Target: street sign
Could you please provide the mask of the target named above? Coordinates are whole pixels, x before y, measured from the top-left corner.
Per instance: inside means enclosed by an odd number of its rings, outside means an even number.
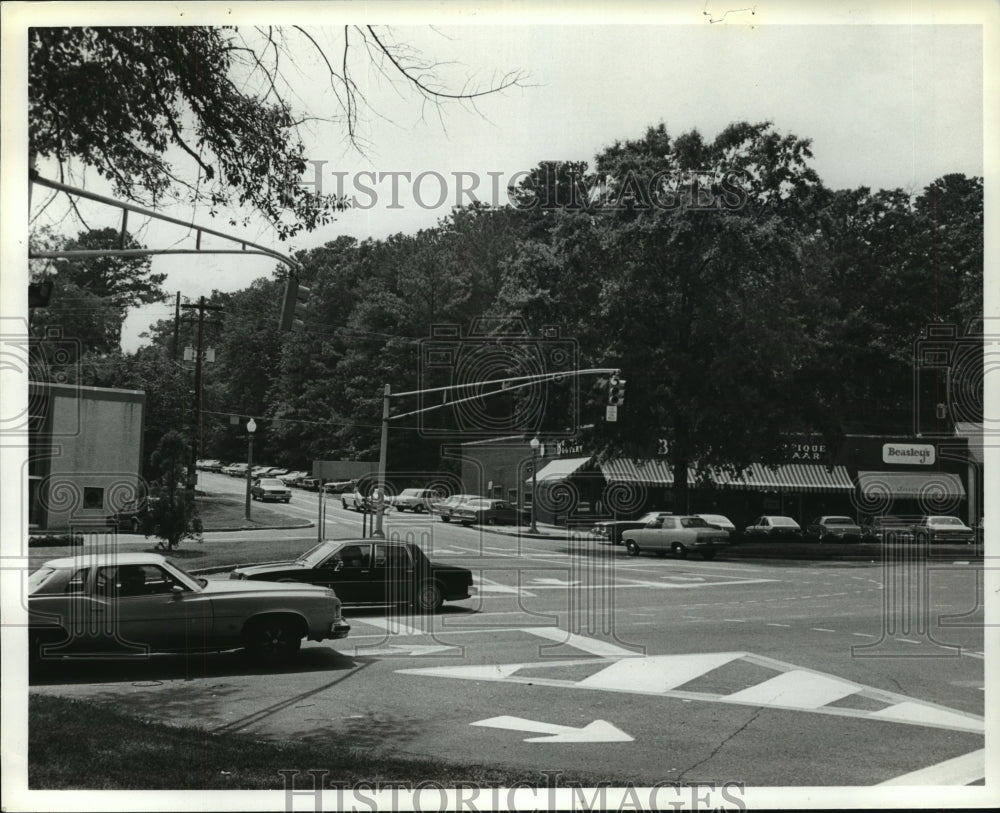
[[[618,406],[614,405],[608,405],[606,408],[606,422],[616,422],[618,415]]]

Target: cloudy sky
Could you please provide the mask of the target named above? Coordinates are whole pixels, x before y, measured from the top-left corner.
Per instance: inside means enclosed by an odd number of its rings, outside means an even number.
[[[709,139],[734,120],[772,121],[779,131],[812,139],[815,168],[827,186],[920,189],[944,173],[984,174],[984,127],[995,134],[996,87],[984,86],[984,53],[995,64],[995,4],[954,4],[948,14],[919,3],[763,4],[741,9],[703,2],[622,4],[610,12],[590,3],[504,4],[493,5],[392,3],[363,5],[234,4],[188,6],[185,16],[135,4],[115,4],[104,18],[91,9],[35,9],[36,24],[139,23],[223,23],[284,25],[298,71],[288,72],[297,108],[320,117],[337,108],[312,45],[288,26],[304,24],[316,40],[338,54],[345,22],[394,24],[394,36],[441,64],[437,76],[451,88],[484,85],[509,71],[522,72],[521,86],[480,100],[475,107],[454,105],[439,109],[423,104],[403,86],[371,70],[355,74],[371,107],[362,117],[365,156],[349,149],[340,126],[314,123],[304,135],[325,191],[335,191],[338,173],[348,194],[368,185],[375,192],[354,194],[360,205],[323,229],[281,245],[265,226],[237,230],[199,210],[171,210],[172,215],[232,232],[285,252],[318,246],[344,233],[360,239],[430,227],[460,202],[458,172],[479,199],[504,203],[507,181],[543,160],[588,160],[614,140],[640,137],[648,126],[663,122],[674,136],[695,128]],[[210,256],[154,259],[154,270],[168,272],[166,290],[188,297],[241,288],[274,268],[270,260]],[[147,307],[130,315],[124,345],[131,350],[150,321],[172,315],[172,304]],[[80,228],[56,201],[39,215],[44,196],[33,195],[35,226],[50,222],[73,234]],[[186,245],[184,232],[150,225],[141,232],[147,246]],[[117,223],[109,210],[87,209],[90,226]],[[78,172],[75,182],[107,193],[94,173]],[[388,174],[400,172],[395,200]],[[992,101],[984,120],[984,90]]]

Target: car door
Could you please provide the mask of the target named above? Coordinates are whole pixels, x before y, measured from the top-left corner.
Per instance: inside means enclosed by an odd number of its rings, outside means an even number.
[[[106,630],[110,630],[113,642],[127,649],[147,647],[153,650],[203,648],[204,642],[211,638],[212,622],[212,601],[180,583],[156,564],[137,564],[97,567],[94,586],[95,595],[104,598],[99,605],[104,614],[102,621]]]
[[[655,537],[659,534],[663,524],[663,517],[657,517],[649,522],[644,526],[633,531],[634,537],[640,548],[645,549],[649,549],[654,543]]]
[[[343,603],[360,603],[378,601],[379,597],[373,597],[371,557],[371,543],[347,542],[335,550],[315,569],[309,580],[313,583],[332,588]]]
[[[672,542],[676,540],[677,536],[676,531],[679,526],[677,518],[673,517],[661,517],[656,520],[659,524],[658,529],[654,532],[650,534],[646,548],[655,551],[666,551],[670,550]]]
[[[379,600],[387,604],[408,603],[412,600],[415,577],[414,565],[409,552],[405,546],[374,543],[374,564],[372,572],[373,590],[381,596]]]

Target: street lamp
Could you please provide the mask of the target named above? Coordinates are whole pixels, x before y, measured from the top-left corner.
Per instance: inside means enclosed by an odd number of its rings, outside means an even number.
[[[254,434],[257,426],[252,416],[246,425],[248,436],[248,452],[246,476],[245,505],[245,520],[251,520],[251,473],[253,462],[253,446]]]
[[[529,533],[536,534],[538,533],[536,522],[537,481],[538,454],[540,442],[536,435],[530,442],[530,446],[532,450],[532,489],[531,512],[531,520]]]

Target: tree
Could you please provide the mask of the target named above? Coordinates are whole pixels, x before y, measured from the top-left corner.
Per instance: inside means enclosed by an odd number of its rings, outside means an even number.
[[[157,545],[173,551],[184,539],[197,538],[200,542],[201,526],[193,496],[185,487],[185,465],[189,457],[188,445],[178,431],[171,431],[163,435],[150,460],[154,477],[150,487],[149,508],[143,527],[146,536],[154,535],[163,540]]]
[[[86,353],[99,355],[118,352],[124,320],[129,307],[163,301],[166,296],[161,286],[167,275],[152,273],[150,259],[146,257],[99,256],[82,258],[37,259],[31,261],[31,280],[37,282],[49,280],[54,284],[48,307],[34,310],[31,315],[33,332],[42,342],[55,340],[66,346],[75,345],[74,362]],[[127,233],[123,242],[118,230],[106,228],[80,232],[77,237],[68,239],[46,229],[32,236],[33,249],[50,251],[72,251],[144,247]]]
[[[341,54],[331,54],[309,30],[296,26],[289,29],[261,28],[252,29],[187,27],[107,28],[31,28],[29,34],[29,137],[31,153],[65,162],[75,157],[110,181],[118,195],[152,206],[168,198],[208,204],[213,214],[222,206],[240,206],[261,214],[283,239],[328,222],[345,201],[299,184],[308,166],[300,128],[313,117],[295,112],[289,100],[297,95],[282,66],[305,62],[290,40],[294,37],[318,58],[333,97],[331,120],[344,127],[350,144],[359,146],[358,123],[369,102],[353,76],[368,67],[405,84],[407,89],[433,104],[473,103],[478,97],[516,86],[521,74],[508,74],[483,89],[468,85],[454,93],[436,79],[436,65],[393,37],[391,31],[370,26],[344,28]]]
[[[607,454],[651,455],[661,438],[667,441],[678,503],[684,506],[690,465],[706,470],[777,459],[784,433],[804,426],[798,381],[807,354],[809,325],[798,305],[802,244],[812,229],[811,207],[822,186],[809,164],[809,141],[777,133],[770,124],[736,123],[708,143],[696,130],[672,139],[663,125],[650,128],[642,139],[616,143],[597,156],[594,173],[582,179],[589,204],[551,211],[537,206],[537,217],[545,222],[541,243],[523,245],[521,257],[511,265],[499,308],[529,308],[536,328],[545,320],[565,323],[580,343],[583,366],[620,367],[629,383],[622,421],[609,425],[593,412],[603,412],[603,391],[591,405],[594,426],[589,439]],[[555,184],[563,195],[576,183],[567,171]]]

